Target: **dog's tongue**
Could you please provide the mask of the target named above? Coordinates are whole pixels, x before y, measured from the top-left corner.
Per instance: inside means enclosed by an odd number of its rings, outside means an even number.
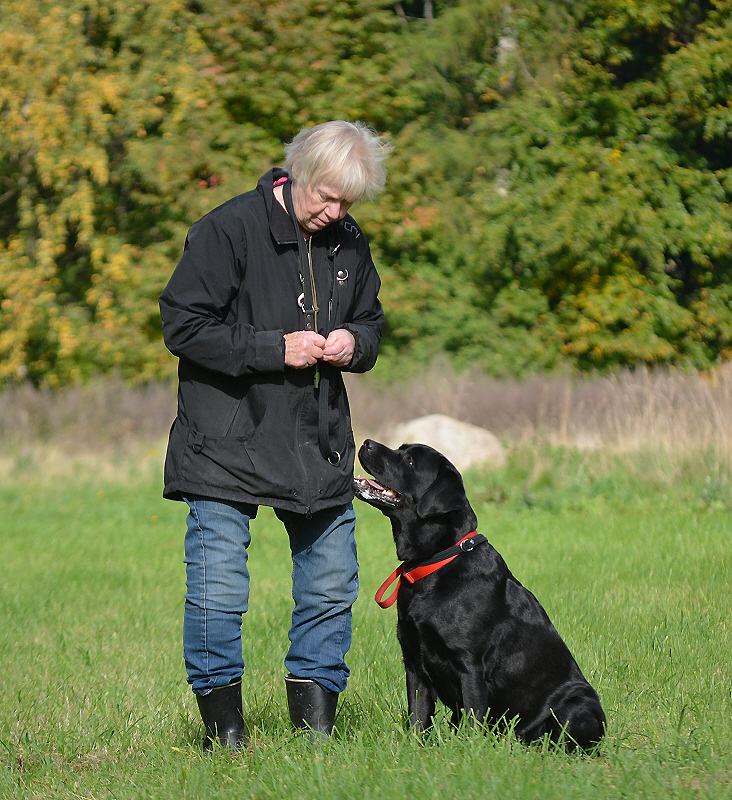
[[[396,505],[399,500],[397,493],[374,480],[362,477],[354,477],[354,488],[359,497],[367,502],[378,501]]]
[[[390,490],[385,486],[370,478],[358,476],[354,478],[355,483],[361,486],[362,489],[369,488],[378,493],[389,493]]]

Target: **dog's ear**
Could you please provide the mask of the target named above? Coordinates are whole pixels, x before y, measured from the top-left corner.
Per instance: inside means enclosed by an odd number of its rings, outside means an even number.
[[[444,464],[440,469],[435,479],[419,499],[416,508],[418,518],[427,518],[462,510],[466,503],[466,497],[462,479],[457,469],[450,464]]]

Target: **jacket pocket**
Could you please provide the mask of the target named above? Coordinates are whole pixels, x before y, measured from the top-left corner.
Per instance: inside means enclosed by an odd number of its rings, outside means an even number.
[[[181,466],[181,474],[185,481],[213,488],[225,489],[229,491],[245,488],[247,474],[253,473],[253,466],[247,454],[243,437],[223,437],[211,436],[189,428],[187,435],[185,448]]]
[[[295,481],[300,482],[299,458],[293,445],[294,438],[288,398],[286,392],[270,392],[264,412],[250,436],[212,436],[193,429],[188,430],[182,468],[183,477],[186,481],[229,492],[244,492],[256,498],[297,499],[301,491],[295,487]],[[249,410],[246,405],[241,408],[240,417],[244,418]],[[240,429],[244,422],[243,418],[235,427]],[[247,417],[247,427],[251,426],[251,417]]]

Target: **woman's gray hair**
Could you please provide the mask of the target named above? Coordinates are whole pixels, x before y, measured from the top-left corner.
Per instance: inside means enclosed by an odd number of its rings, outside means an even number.
[[[386,175],[383,163],[393,149],[386,139],[364,123],[335,120],[301,130],[285,148],[286,161],[283,168],[289,172],[294,181],[306,186],[323,185],[336,190],[347,202],[354,203],[366,197],[371,199],[384,189]]]

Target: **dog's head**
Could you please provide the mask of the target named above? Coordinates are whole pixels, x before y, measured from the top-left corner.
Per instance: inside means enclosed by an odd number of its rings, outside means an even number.
[[[461,475],[446,457],[432,448],[422,444],[404,444],[395,451],[373,440],[366,440],[358,452],[362,467],[374,478],[354,478],[354,489],[356,496],[381,510],[391,520],[398,556],[402,561],[427,557],[455,543],[460,536],[475,530],[477,519],[467,499]]]

